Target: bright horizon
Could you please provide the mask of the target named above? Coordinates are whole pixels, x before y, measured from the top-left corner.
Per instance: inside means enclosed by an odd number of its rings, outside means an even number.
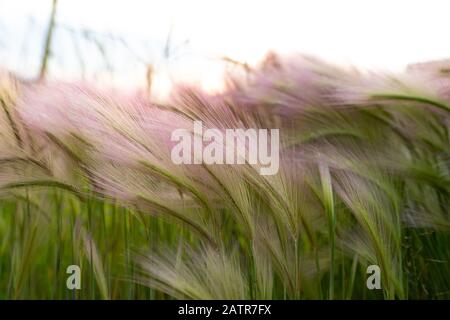
[[[178,0],[158,1],[116,0],[76,1],[60,0],[57,9],[57,23],[73,30],[89,29],[97,33],[117,35],[130,41],[132,49],[128,51],[114,44],[105,50],[112,63],[119,66],[114,75],[113,83],[125,86],[142,86],[145,79],[145,63],[152,64],[154,68],[154,89],[159,92],[167,92],[172,81],[187,81],[195,83],[210,91],[221,88],[224,64],[221,60],[224,56],[254,65],[270,50],[281,53],[302,53],[317,56],[333,63],[356,66],[365,69],[399,71],[409,63],[450,57],[450,42],[445,41],[447,32],[450,28],[450,21],[447,17],[450,5],[445,1],[388,1],[366,2],[353,0],[331,1],[273,1],[184,1]],[[51,0],[23,1],[0,0],[0,56],[3,66],[26,76],[33,76],[37,73],[43,40],[50,13]],[[53,41],[52,76],[59,79],[78,79],[80,66],[76,58],[68,58],[74,49],[66,34],[60,33]],[[100,61],[96,49],[82,48],[88,71]],[[170,62],[164,59],[164,51],[169,33],[172,52]],[[96,76],[100,79],[105,78],[101,71]]]

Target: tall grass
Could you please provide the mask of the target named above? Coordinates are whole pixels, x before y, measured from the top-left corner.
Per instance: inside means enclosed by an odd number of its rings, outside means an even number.
[[[434,66],[397,75],[374,74],[342,69],[311,58],[299,57],[280,58],[274,54],[245,78],[232,77],[224,94],[208,95],[193,88],[178,88],[168,103],[158,104],[138,95],[129,96],[84,85],[54,84],[21,84],[5,73],[0,80],[0,298],[109,299],[437,299],[450,298],[449,140],[450,100],[449,79]],[[272,176],[260,176],[258,165],[176,165],[170,160],[171,132],[179,128],[192,129],[192,120],[201,120],[205,128],[279,128],[282,146],[279,173]],[[82,289],[73,291],[66,289],[66,267],[74,263],[82,268]],[[374,263],[381,268],[382,290],[368,290],[366,268]]]

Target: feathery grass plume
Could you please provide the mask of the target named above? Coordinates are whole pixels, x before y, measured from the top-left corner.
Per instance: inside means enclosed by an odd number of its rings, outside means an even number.
[[[273,177],[260,177],[248,166],[239,167],[237,175],[229,175],[234,169],[208,168],[209,173],[218,183],[226,196],[224,203],[230,207],[232,216],[238,213],[237,221],[243,221],[254,243],[250,250],[256,251],[251,255],[269,257],[269,266],[256,271],[256,278],[272,269],[279,277],[290,298],[319,294],[320,288],[307,292],[308,278],[300,273],[302,262],[315,253],[320,262],[316,264],[316,274],[330,271],[330,292],[328,297],[333,298],[334,269],[341,267],[334,263],[341,249],[353,256],[358,255],[360,263],[368,262],[380,265],[385,276],[385,298],[405,298],[402,252],[402,229],[406,204],[401,186],[405,178],[414,172],[408,163],[420,161],[421,157],[430,151],[428,146],[416,145],[418,127],[433,128],[433,132],[421,134],[446,151],[447,124],[435,117],[446,110],[446,103],[434,93],[434,88],[415,83],[418,79],[358,73],[337,69],[313,60],[288,61],[284,66],[280,61],[255,72],[253,82],[242,84],[221,96],[210,97],[192,90],[183,91],[177,101],[181,112],[192,118],[217,126],[239,127],[245,124],[263,125],[257,115],[267,109],[271,117],[270,123],[280,123],[286,130],[287,149],[282,152],[284,161],[279,174]],[[402,126],[413,114],[430,113],[426,120],[413,116],[418,123],[413,131]],[[323,225],[327,216],[331,227],[324,242],[323,231],[316,225]],[[257,284],[262,293],[273,287],[273,281]],[[429,178],[430,182],[442,190],[442,183],[437,175]],[[308,193],[307,205],[297,206],[298,195],[303,194],[303,200]],[[331,255],[325,260],[318,256],[329,245]],[[287,165],[306,173],[294,176]],[[314,206],[319,214],[312,220],[308,216]],[[262,228],[255,228],[262,219],[267,221]],[[292,160],[305,165],[296,167]],[[323,160],[330,171],[323,170]],[[436,135],[441,129],[445,134]],[[428,167],[424,172],[433,172]],[[336,188],[335,194],[328,192]],[[335,240],[340,248],[334,247]],[[415,140],[410,140],[412,132]]]
[[[222,250],[218,251],[213,248],[207,247],[196,249],[180,246],[176,252],[166,248],[161,254],[150,253],[137,258],[141,267],[145,273],[139,280],[139,281],[155,287],[164,292],[178,299],[205,299],[209,300],[213,299],[224,300],[231,299],[238,300],[250,298],[245,272],[241,268],[239,264],[239,258],[231,251],[226,252]]]
[[[203,195],[209,191],[204,185],[205,181],[197,182],[190,177],[188,168],[173,164],[170,157],[171,143],[170,138],[171,132],[177,128],[187,127],[191,122],[173,113],[158,109],[150,104],[141,97],[128,97],[83,87],[63,85],[65,86],[36,88],[37,92],[51,90],[56,99],[43,100],[40,92],[38,99],[34,101],[35,93],[24,106],[24,111],[32,105],[39,110],[38,114],[25,117],[28,125],[52,137],[58,137],[58,145],[81,168],[81,172],[92,185],[95,191],[106,196],[114,197],[138,208],[144,207],[147,212],[162,212],[192,226],[212,242],[212,238],[206,229],[214,217],[208,198]],[[59,118],[57,126],[53,122],[52,114]],[[179,208],[186,208],[186,204],[192,208],[181,212]]]
[[[167,104],[156,104],[143,96],[96,88],[87,84],[52,83],[21,86],[4,74],[0,78],[0,189],[15,197],[12,203],[0,204],[13,217],[17,206],[28,212],[50,211],[45,221],[58,220],[57,243],[72,241],[71,254],[91,267],[89,297],[118,297],[113,275],[117,267],[111,259],[119,254],[126,257],[121,276],[135,278],[152,289],[149,294],[133,285],[126,287],[126,297],[150,296],[201,299],[415,298],[448,297],[447,277],[450,205],[449,152],[449,100],[445,75],[429,70],[392,75],[364,72],[335,66],[310,57],[282,57],[272,54],[260,67],[249,69],[245,79],[233,78],[224,94],[211,95],[191,87],[177,87]],[[227,129],[280,129],[280,168],[276,175],[260,175],[260,165],[243,161],[241,165],[175,164],[171,158],[171,133],[177,129],[184,129],[194,138],[193,121],[202,121],[202,130],[215,129],[222,133]],[[11,297],[27,294],[27,261],[35,261],[36,242],[25,241],[23,248],[30,248],[30,260],[20,258],[22,251],[12,250],[16,264],[4,268],[22,268],[20,281],[13,277],[9,278]],[[380,265],[383,291],[366,290],[366,269],[369,264]],[[72,229],[86,215],[83,240],[76,234],[64,239],[64,228]],[[223,140],[220,145],[224,152],[235,146]],[[65,258],[62,245],[57,251],[56,259]],[[31,239],[36,229],[30,223],[29,236],[22,239]],[[133,262],[130,256],[130,249],[140,253]],[[135,262],[140,265],[142,274],[137,276]],[[117,235],[124,243],[112,245]],[[75,254],[84,247],[85,254]]]
[[[24,124],[18,108],[21,93],[22,89],[20,83],[9,74],[2,72],[0,75],[0,179],[0,193],[12,195],[16,189],[20,189],[27,186],[48,185],[55,183],[52,178],[52,173],[50,168],[51,160],[51,155],[41,153],[37,150],[39,147],[39,143],[34,136]]]

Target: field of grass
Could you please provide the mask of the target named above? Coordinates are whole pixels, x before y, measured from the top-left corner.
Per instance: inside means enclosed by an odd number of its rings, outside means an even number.
[[[433,64],[421,66],[395,76],[342,69],[311,58],[270,56],[262,65],[240,77],[231,77],[223,94],[209,95],[194,88],[179,87],[167,103],[156,103],[142,95],[130,95],[82,84],[48,83],[23,83],[4,73],[0,74],[0,299],[415,299],[450,299],[450,79],[444,68]],[[192,129],[192,120],[200,120],[206,128],[276,128],[280,130],[280,169],[277,175],[260,176],[258,165],[176,165],[171,160],[171,132],[178,128]],[[66,267],[77,264],[82,269],[80,290],[68,290]],[[368,265],[379,265],[382,290],[369,290],[366,285]]]

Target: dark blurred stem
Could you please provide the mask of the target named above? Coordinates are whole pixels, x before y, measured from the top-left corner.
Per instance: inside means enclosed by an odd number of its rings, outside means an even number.
[[[56,9],[58,0],[53,0],[52,8],[49,25],[47,31],[45,43],[44,50],[41,62],[41,66],[39,76],[39,81],[45,80],[44,79],[47,71],[48,62],[51,52],[51,44],[53,33],[55,26]]]

